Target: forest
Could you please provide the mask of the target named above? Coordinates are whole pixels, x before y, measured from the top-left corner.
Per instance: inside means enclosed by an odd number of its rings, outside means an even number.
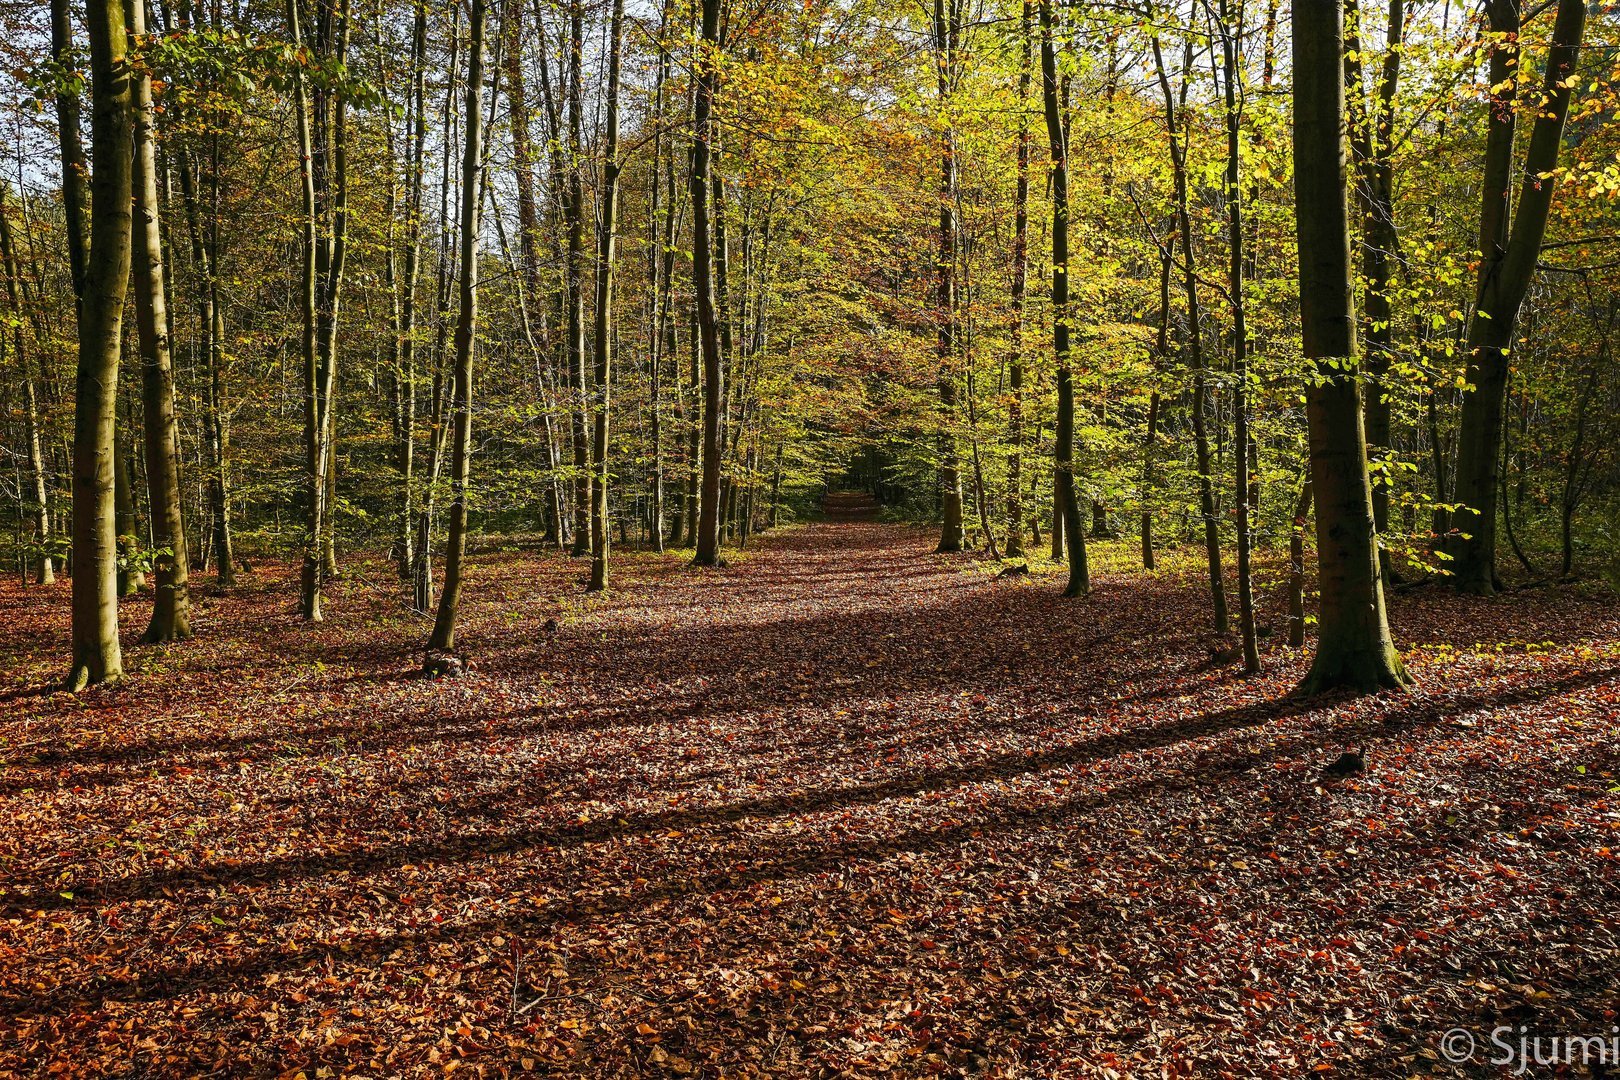
[[[0,1076],[1060,1077],[1610,1075],[1620,1051],[1620,5],[1598,0],[0,0],[0,818]]]

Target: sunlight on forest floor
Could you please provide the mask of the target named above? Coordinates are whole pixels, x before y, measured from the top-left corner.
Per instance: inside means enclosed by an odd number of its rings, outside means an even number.
[[[1620,604],[1594,590],[1551,588],[1480,601],[1432,588],[1394,597],[1390,619],[1420,683],[1412,694],[1300,703],[1285,698],[1305,660],[1283,648],[1283,594],[1262,589],[1266,675],[1248,681],[1208,663],[1204,596],[1191,551],[1152,577],[1131,572],[1131,542],[1098,553],[1097,594],[1065,602],[1046,581],[989,581],[979,555],[937,557],[920,531],[866,522],[813,525],[767,534],[724,571],[688,571],[680,557],[619,553],[615,592],[585,599],[581,563],[533,553],[476,555],[464,615],[467,676],[435,681],[417,675],[427,624],[408,615],[388,563],[356,559],[329,593],[327,624],[299,626],[292,567],[262,565],[229,595],[199,597],[194,644],[133,648],[125,684],[76,696],[36,692],[65,667],[68,586],[0,589],[6,635],[0,726],[0,1071],[442,1074],[447,1069],[599,1076],[1041,1075],[1429,1072],[1440,1032],[1526,1023],[1551,1031],[1607,1031],[1620,978],[1613,963],[1620,821],[1615,705],[1620,689]],[[1364,751],[1370,771],[1334,785],[1320,770],[1350,746]],[[131,635],[147,616],[140,600],[121,612]]]

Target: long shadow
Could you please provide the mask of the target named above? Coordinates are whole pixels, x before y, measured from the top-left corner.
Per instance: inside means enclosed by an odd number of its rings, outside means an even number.
[[[323,875],[339,871],[366,875],[400,865],[465,861],[515,853],[533,848],[563,849],[616,838],[673,830],[681,831],[757,818],[782,817],[867,806],[895,799],[913,798],[977,783],[1012,779],[1172,745],[1217,734],[1256,727],[1315,711],[1310,702],[1280,701],[1219,710],[1190,720],[1098,736],[1043,752],[998,754],[975,763],[837,788],[751,799],[717,806],[613,816],[584,823],[522,829],[368,849],[335,850],[319,855],[297,854],[245,864],[173,869],[77,887],[72,902],[43,885],[0,898],[0,914],[49,909],[75,902],[107,904],[156,896],[176,889]],[[1501,694],[1483,697],[1414,702],[1385,716],[1384,724],[1409,731],[1466,710],[1504,701]],[[1620,668],[1584,673],[1514,692],[1506,703],[1518,706],[1620,677]],[[459,806],[460,814],[471,816],[510,816],[519,787],[507,784]]]
[[[612,710],[623,702],[613,694],[627,670],[662,672],[701,671],[709,678],[702,697],[668,708],[671,721],[712,708],[723,714],[794,706],[799,685],[782,683],[782,674],[810,662],[819,681],[813,686],[815,703],[829,708],[877,693],[924,689],[942,694],[965,690],[987,695],[1029,681],[1042,664],[1052,667],[1054,679],[1085,680],[1087,667],[1024,654],[1015,666],[984,644],[988,632],[1012,642],[1049,627],[1064,601],[1042,596],[984,618],[985,593],[969,589],[920,612],[869,611],[785,617],[774,623],[687,627],[630,626],[619,629],[615,650],[605,656],[582,634],[507,646],[499,668],[521,671],[525,682],[563,681],[586,700],[573,702],[574,709]],[[297,724],[244,733],[34,751],[35,762],[5,766],[13,774],[0,779],[0,795],[63,786],[89,787],[127,779],[116,774],[52,776],[43,770],[91,766],[137,770],[185,755],[228,757],[230,764],[283,754],[287,743],[345,737],[347,750],[360,751],[403,745],[400,734],[447,728],[424,741],[433,743],[460,734],[452,719],[430,710],[410,720],[391,719],[385,728],[350,720]],[[1081,627],[1048,642],[1055,652],[1085,654],[1093,682],[1145,679],[1166,669],[1160,659],[1127,669],[1104,646],[1149,638],[1167,645],[1179,639],[1157,619],[1143,617],[1111,621],[1106,633],[1080,638]],[[932,663],[922,671],[907,671],[911,657],[887,653],[882,669],[866,669],[864,648],[880,649],[890,640],[926,639]],[[309,691],[329,690],[349,677],[335,676],[306,685]],[[640,715],[645,722],[658,722],[660,707],[649,704]],[[853,671],[864,677],[851,684],[841,678]],[[1148,605],[1150,611],[1168,610],[1167,602]],[[490,671],[484,679],[500,679],[500,671]],[[383,660],[402,658],[385,650]]]
[[[1269,752],[1248,752],[1192,775],[1157,776],[1033,807],[1003,804],[964,821],[950,819],[906,830],[889,838],[824,846],[756,863],[746,870],[728,869],[677,878],[618,893],[593,893],[585,903],[555,904],[533,914],[473,919],[440,928],[427,928],[310,947],[264,949],[235,960],[177,965],[136,980],[117,979],[88,993],[84,987],[64,985],[46,993],[8,999],[4,1013],[15,1017],[58,1010],[75,1004],[161,1000],[218,989],[258,976],[331,962],[362,965],[425,943],[475,938],[496,929],[532,935],[568,922],[622,915],[653,904],[813,875],[863,862],[879,862],[896,853],[917,854],[940,850],[1029,822],[1050,826],[1117,803],[1136,803],[1229,780],[1277,756]],[[660,815],[660,828],[679,828],[681,823],[723,822],[756,815],[719,807],[711,813]],[[1314,752],[1334,739],[1332,732],[1298,746],[1295,757]],[[401,853],[379,861],[385,865],[416,860]],[[601,829],[598,839],[639,830]],[[363,865],[351,867],[358,875],[367,872]]]

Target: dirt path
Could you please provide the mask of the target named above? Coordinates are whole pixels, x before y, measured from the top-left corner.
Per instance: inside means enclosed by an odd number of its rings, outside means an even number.
[[[17,685],[0,693],[0,908],[0,1070],[155,1075],[357,1072],[376,1076],[525,1071],[576,1076],[913,1075],[1299,1074],[1323,1064],[1359,1074],[1410,1075],[1444,1029],[1524,1014],[1554,1030],[1596,1028],[1614,997],[1615,834],[1615,605],[1570,593],[1496,605],[1437,596],[1403,602],[1396,619],[1424,685],[1418,694],[1305,707],[1282,700],[1300,662],[1274,652],[1269,677],[1244,683],[1204,665],[1201,592],[1177,578],[1101,570],[1097,597],[1064,602],[1048,582],[994,582],[974,558],[929,555],[931,536],[850,513],[766,536],[718,572],[688,571],[677,557],[626,556],[613,595],[586,602],[577,563],[528,555],[478,555],[467,616],[472,675],[433,683],[413,676],[423,626],[402,615],[386,563],[356,564],[317,634],[295,623],[290,568],[203,607],[196,645],[131,653],[137,675],[125,687],[76,699],[27,695],[65,656],[64,591],[0,591],[0,614],[24,632],[3,658]],[[1375,770],[1335,788],[1315,785],[1320,766],[1351,744],[1367,749]]]

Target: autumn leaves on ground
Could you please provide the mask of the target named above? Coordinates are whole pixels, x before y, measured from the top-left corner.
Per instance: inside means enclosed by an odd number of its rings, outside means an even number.
[[[718,572],[689,570],[680,556],[627,555],[613,594],[585,599],[580,564],[546,553],[475,556],[463,639],[475,670],[454,680],[418,676],[424,627],[406,615],[386,563],[355,561],[318,630],[298,623],[290,568],[260,566],[237,591],[200,600],[195,644],[135,650],[125,684],[79,696],[39,692],[66,658],[66,589],[3,587],[7,685],[0,709],[0,1074],[327,1075],[811,1076],[1406,1075],[1447,1070],[1435,1040],[1446,1028],[1528,1023],[1549,1031],[1607,1031],[1615,1018],[1620,786],[1615,735],[1620,607],[1598,589],[1542,588],[1483,602],[1425,589],[1396,599],[1391,619],[1420,684],[1411,694],[1289,702],[1305,658],[1282,649],[1277,591],[1264,594],[1263,620],[1277,626],[1259,680],[1210,663],[1195,575],[1104,567],[1092,598],[1061,600],[1051,577],[997,580],[976,556],[933,556],[922,533],[848,514],[767,535]],[[1325,782],[1321,770],[1349,747],[1366,755],[1367,773]]]

